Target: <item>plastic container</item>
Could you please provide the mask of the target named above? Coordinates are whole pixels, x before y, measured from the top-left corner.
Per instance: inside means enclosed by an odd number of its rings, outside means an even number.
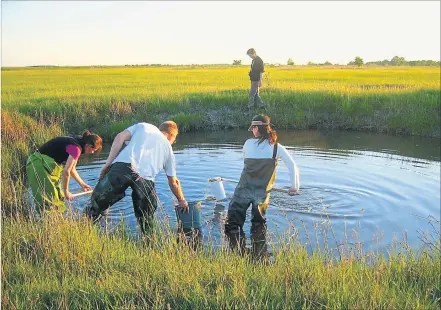
[[[201,214],[201,210],[200,212],[201,206],[202,208],[201,202],[189,202],[188,204],[189,208],[189,212],[185,211],[184,210],[183,212],[181,208],[175,208],[175,212],[177,217],[178,225],[182,225],[182,228],[193,228],[197,229],[202,227]]]
[[[210,184],[210,190],[216,199],[217,200],[222,200],[226,198],[226,195],[221,177],[217,177],[208,180]]]

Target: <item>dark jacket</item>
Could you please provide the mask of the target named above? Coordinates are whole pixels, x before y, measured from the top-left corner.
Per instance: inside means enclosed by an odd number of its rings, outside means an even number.
[[[251,65],[251,69],[249,72],[250,80],[253,81],[259,81],[260,79],[260,74],[264,72],[264,64],[262,60],[259,56],[256,56],[254,60],[253,58]]]

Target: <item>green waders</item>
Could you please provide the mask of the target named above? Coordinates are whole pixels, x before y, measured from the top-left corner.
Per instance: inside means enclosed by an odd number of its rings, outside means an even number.
[[[64,201],[64,196],[61,189],[61,175],[63,168],[62,166],[55,162],[53,158],[35,151],[34,153],[30,155],[27,161],[26,168],[28,182],[31,188],[35,202],[36,211],[41,215],[44,211],[55,210],[61,213],[65,211],[66,207]]]

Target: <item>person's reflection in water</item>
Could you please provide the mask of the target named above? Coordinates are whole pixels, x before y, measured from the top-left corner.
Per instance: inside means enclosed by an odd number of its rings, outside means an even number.
[[[225,205],[217,202],[214,207],[213,216],[212,221],[213,225],[218,225],[220,228],[223,224],[224,226],[224,220],[223,213],[225,209]]]
[[[253,132],[254,138],[248,139],[243,146],[244,166],[239,183],[236,188],[232,199],[230,202],[225,227],[225,234],[232,250],[238,250],[240,254],[246,253],[245,240],[245,235],[243,229],[246,216],[246,212],[250,205],[252,206],[251,233],[251,253],[253,258],[257,260],[269,258],[266,241],[266,210],[269,203],[270,194],[275,178],[275,173],[278,159],[282,159],[288,168],[291,182],[290,195],[294,195],[298,193],[299,187],[299,172],[293,159],[283,146],[277,142],[277,133],[271,128],[270,117],[262,115],[258,115],[253,118],[251,125],[248,130]]]
[[[227,201],[216,201],[213,210],[213,214],[211,219],[212,229],[214,231],[218,231],[220,232],[219,236],[219,240],[215,242],[216,244],[220,245],[224,244],[225,240],[223,230],[225,223],[226,214],[225,209],[226,209]]]

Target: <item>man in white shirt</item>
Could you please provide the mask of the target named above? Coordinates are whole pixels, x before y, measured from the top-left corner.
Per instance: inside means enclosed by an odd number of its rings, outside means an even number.
[[[157,174],[163,169],[167,175],[169,187],[178,200],[180,208],[188,209],[188,204],[184,197],[180,183],[176,175],[175,158],[172,148],[178,134],[178,127],[174,121],[163,122],[159,127],[146,123],[138,123],[121,132],[115,137],[107,160],[100,173],[100,179],[92,194],[92,205],[86,214],[95,222],[107,209],[125,196],[125,191],[128,187],[132,187],[132,197],[134,212],[143,233],[151,233],[153,227],[154,213],[157,207],[158,201],[154,186],[154,181]],[[121,150],[125,141],[129,141],[125,148]]]

